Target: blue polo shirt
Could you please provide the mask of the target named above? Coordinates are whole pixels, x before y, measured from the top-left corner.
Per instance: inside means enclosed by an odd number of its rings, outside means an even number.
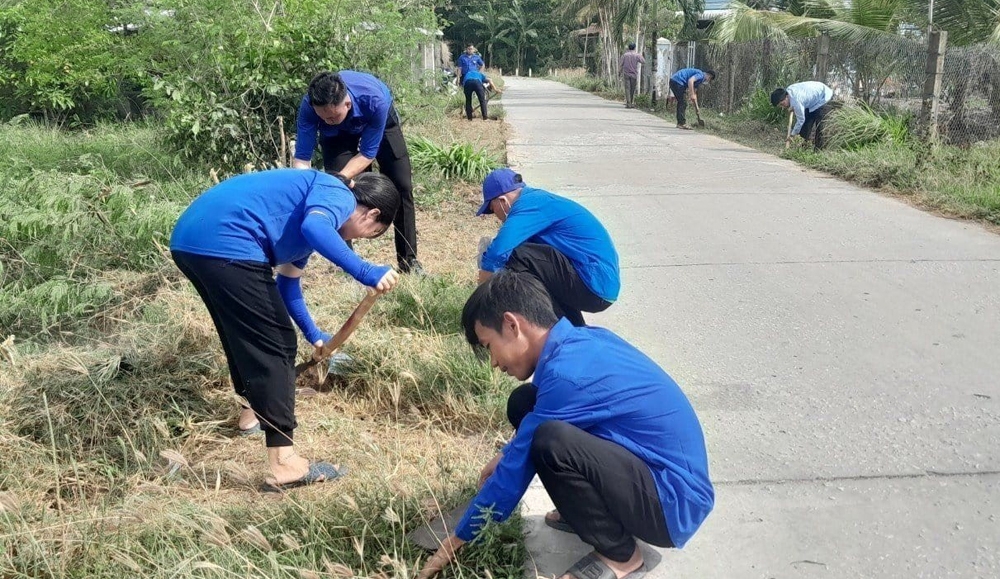
[[[485,64],[481,57],[477,54],[469,55],[463,52],[463,54],[458,58],[458,63],[460,70],[460,77],[464,83],[465,76],[471,71],[480,69]]]
[[[534,373],[537,396],[535,409],[523,419],[513,439],[506,447],[494,473],[485,483],[456,529],[456,536],[470,541],[482,528],[482,510],[490,508],[497,521],[506,520],[521,499],[535,473],[529,452],[535,429],[551,419],[567,422],[595,436],[622,446],[646,463],[655,481],[671,541],[679,549],[692,537],[714,506],[714,490],[709,478],[707,453],[701,425],[689,401],[675,382],[652,360],[609,330],[595,327],[575,327],[564,318],[551,329]]]
[[[297,122],[297,137],[295,158],[304,161],[311,161],[317,142],[317,132],[326,138],[342,134],[360,134],[359,153],[372,160],[377,155],[393,100],[389,89],[382,81],[370,74],[348,70],[343,70],[338,73],[346,85],[353,104],[347,118],[340,125],[329,125],[318,116],[312,106],[308,94],[303,97],[300,107]]]
[[[486,83],[487,77],[483,73],[477,70],[474,70],[467,73],[464,78],[463,84],[468,82],[477,80],[483,83]]]
[[[687,88],[690,79],[695,78],[694,86],[697,88],[706,80],[706,76],[701,70],[694,68],[686,68],[678,71],[673,75],[672,75],[670,80],[675,82]]]
[[[209,257],[267,263],[273,266],[288,263],[303,267],[314,249],[306,240],[301,230],[306,215],[317,210],[329,219],[333,236],[346,247],[345,243],[336,232],[348,219],[356,207],[355,195],[336,177],[314,170],[277,169],[239,175],[226,180],[210,189],[194,200],[178,219],[171,236],[170,249]]]
[[[510,210],[510,214],[493,241],[480,258],[480,268],[493,273],[502,268],[507,262],[515,249],[525,242],[544,244],[555,248],[571,261],[577,273],[592,292],[599,297],[609,302],[614,302],[620,293],[620,279],[618,255],[608,232],[596,217],[578,203],[543,190],[525,186]]]

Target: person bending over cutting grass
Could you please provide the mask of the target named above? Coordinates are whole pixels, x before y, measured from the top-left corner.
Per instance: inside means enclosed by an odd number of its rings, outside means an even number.
[[[380,237],[392,223],[399,204],[399,195],[389,178],[372,172],[358,176],[350,188],[339,178],[313,170],[278,169],[232,177],[201,194],[180,216],[171,235],[170,249],[175,263],[196,289],[208,309],[221,340],[236,393],[250,403],[240,414],[239,427],[245,435],[263,429],[272,478],[265,482],[266,490],[280,490],[339,477],[342,471],[327,462],[310,463],[293,450],[295,387],[296,336],[290,320],[295,321],[308,342],[319,348],[331,337],[317,328],[307,309],[299,280],[314,250],[363,284],[385,293],[397,283],[400,275],[389,266],[366,263],[348,247],[346,240]]]
[[[586,325],[582,312],[600,312],[605,310],[617,299],[620,289],[620,276],[617,252],[608,232],[598,220],[580,204],[543,190],[527,186],[519,175],[507,167],[491,171],[482,184],[484,201],[476,215],[494,214],[502,224],[497,235],[480,256],[480,284],[500,269],[527,272],[539,279],[553,299],[557,314],[568,319],[575,326]]]
[[[777,88],[771,93],[770,98],[772,106],[793,110],[797,122],[786,137],[786,149],[791,142],[793,136],[800,135],[805,143],[809,143],[810,135],[815,127],[813,142],[816,150],[822,149],[824,145],[823,134],[823,126],[824,120],[831,107],[830,103],[833,97],[833,90],[822,82],[814,81],[807,81],[793,84],[785,88]]]
[[[686,68],[678,71],[671,76],[669,86],[676,100],[676,107],[677,128],[688,130],[692,128],[686,124],[685,114],[687,105],[686,94],[690,90],[690,99],[700,117],[700,107],[698,101],[697,89],[702,85],[715,80],[717,73],[712,70],[701,71],[695,68]]]
[[[562,574],[563,579],[620,579],[643,569],[644,561],[635,539],[662,547],[684,547],[714,507],[714,490],[709,478],[706,447],[700,422],[682,390],[655,362],[609,330],[595,327],[574,327],[567,319],[557,320],[548,294],[535,277],[517,272],[500,272],[476,289],[463,308],[462,321],[468,343],[487,350],[492,366],[522,381],[533,375],[535,381],[514,389],[508,402],[508,416],[516,431],[512,440],[480,473],[480,490],[452,534],[429,560],[418,577],[428,579],[445,567],[463,544],[477,537],[489,512],[497,522],[510,516],[536,472],[557,509],[545,518],[550,525],[575,533],[595,550]]]

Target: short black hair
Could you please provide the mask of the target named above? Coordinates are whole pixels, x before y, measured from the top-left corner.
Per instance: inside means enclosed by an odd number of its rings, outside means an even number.
[[[630,50],[634,50],[636,48],[636,44],[634,42],[630,42],[628,45],[628,49]]]
[[[705,75],[709,75],[711,76],[713,81],[717,78],[717,74],[715,70],[710,69],[705,71],[704,72]]]
[[[548,329],[555,325],[558,320],[549,293],[537,278],[528,273],[500,270],[483,283],[479,285],[466,302],[462,312],[462,323],[467,341],[475,350],[480,344],[474,328],[477,323],[501,333],[504,313],[509,312],[521,315],[532,324]]]
[[[773,106],[778,106],[779,103],[784,100],[788,93],[787,93],[786,89],[778,87],[770,95],[770,101]]]
[[[309,84],[308,91],[309,100],[312,106],[319,107],[330,105],[339,105],[344,101],[348,94],[346,85],[338,73],[328,71],[324,71],[316,75]]]
[[[380,173],[365,172],[355,177],[353,191],[358,205],[371,209],[378,209],[380,213],[378,218],[378,222],[385,225],[391,225],[401,202],[399,193],[396,187],[388,177]]]

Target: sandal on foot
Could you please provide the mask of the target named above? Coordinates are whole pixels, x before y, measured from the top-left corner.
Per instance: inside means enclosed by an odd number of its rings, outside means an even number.
[[[346,467],[339,467],[327,462],[316,462],[310,464],[307,473],[301,478],[295,481],[280,484],[265,482],[261,489],[264,492],[282,492],[305,486],[334,480],[345,475],[347,471]]]
[[[259,422],[257,422],[252,426],[248,428],[244,429],[238,428],[240,437],[245,437],[252,436],[263,432]]]
[[[692,127],[691,127],[685,124],[683,125],[678,124],[676,128],[684,130],[693,130]]]
[[[544,516],[544,521],[546,525],[558,531],[575,534],[573,527],[563,520],[561,517],[557,518],[550,518],[551,515],[559,516],[558,510],[552,510]]]
[[[599,558],[595,553],[591,553],[581,559],[564,573],[578,579],[617,579],[616,573]],[[647,574],[645,563],[637,569],[624,576],[623,579],[639,579]]]

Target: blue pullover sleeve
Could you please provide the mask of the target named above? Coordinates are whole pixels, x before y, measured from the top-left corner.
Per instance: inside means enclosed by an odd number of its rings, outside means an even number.
[[[365,261],[356,255],[346,243],[340,235],[329,216],[319,210],[313,210],[306,216],[301,227],[301,232],[312,248],[364,285],[371,287],[375,287],[385,274],[392,269],[388,266],[378,266]]]
[[[325,343],[331,338],[330,334],[322,332],[315,324],[307,308],[301,289],[301,281],[299,277],[288,277],[279,273],[276,277],[277,288],[292,319],[300,329],[308,342],[314,344],[321,339]]]
[[[297,121],[297,130],[295,158],[304,161],[311,161],[317,142],[317,134],[319,130],[321,120],[309,102],[307,94],[302,100],[299,110]]]
[[[370,118],[368,123],[362,131],[359,144],[359,152],[365,157],[369,159],[374,159],[378,153],[385,129],[391,104],[391,98],[387,97],[373,98],[369,101],[370,111]]]
[[[527,199],[523,197],[515,203],[510,215],[499,231],[496,237],[486,250],[481,257],[480,264],[481,269],[494,273],[506,264],[514,250],[530,238],[542,232],[552,224],[552,217],[539,205],[526,203]]]

